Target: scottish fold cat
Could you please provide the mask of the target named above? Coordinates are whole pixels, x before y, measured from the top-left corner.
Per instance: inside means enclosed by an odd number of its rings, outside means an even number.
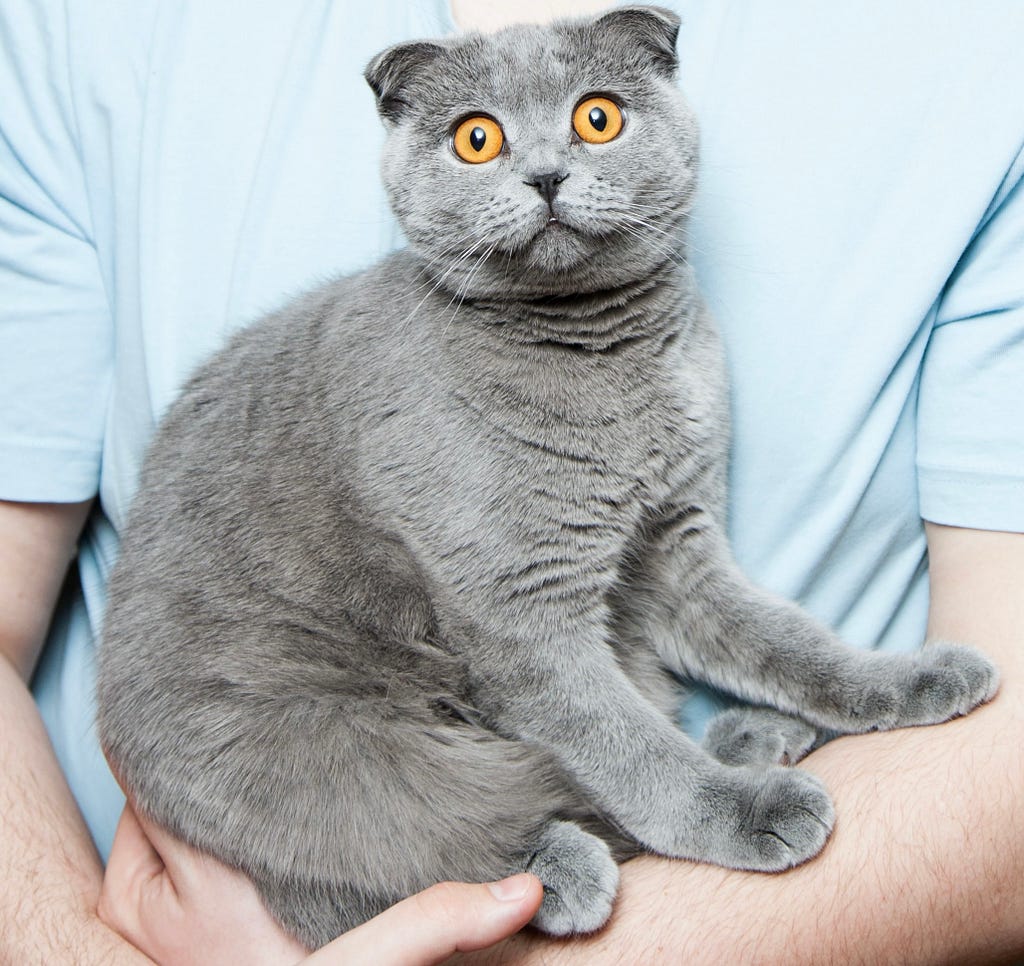
[[[779,766],[798,759],[824,730],[844,733],[936,722],[966,712],[995,692],[995,669],[976,651],[939,642],[912,656],[886,656],[849,649],[796,606],[753,586],[734,566],[723,532],[728,416],[720,346],[686,260],[685,229],[697,168],[697,126],[675,83],[677,17],[659,8],[625,7],[595,18],[390,47],[365,72],[388,132],[382,175],[410,246],[363,273],[329,282],[244,330],[196,374],[168,414],[150,449],[114,576],[99,664],[99,723],[105,751],[138,807],[180,837],[250,875],[275,918],[313,947],[439,879],[486,881],[528,868],[546,885],[536,926],[556,935],[599,928],[617,892],[617,860],[642,850],[753,870],[783,870],[818,853],[834,824],[828,793],[809,772]],[[719,718],[700,749],[674,723],[682,678],[706,681],[759,707]]]

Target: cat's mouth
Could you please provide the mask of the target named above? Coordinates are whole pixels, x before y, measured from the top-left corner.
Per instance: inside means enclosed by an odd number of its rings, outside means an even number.
[[[547,234],[564,232],[576,234],[581,234],[580,229],[561,211],[549,209],[534,237],[533,241]]]
[[[594,255],[592,240],[587,232],[581,228],[571,214],[557,210],[549,210],[534,222],[533,232],[526,242],[524,254],[532,267],[561,272],[572,268]]]

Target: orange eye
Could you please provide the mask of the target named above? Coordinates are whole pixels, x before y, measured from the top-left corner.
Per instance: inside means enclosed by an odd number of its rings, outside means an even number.
[[[475,164],[491,161],[500,153],[504,143],[504,137],[500,125],[490,117],[482,116],[474,116],[462,121],[455,131],[452,142],[455,153],[464,161]]]
[[[623,117],[619,106],[612,100],[599,96],[592,96],[586,98],[578,104],[573,115],[573,126],[576,133],[581,139],[589,143],[599,144],[611,141],[621,132],[623,125]]]

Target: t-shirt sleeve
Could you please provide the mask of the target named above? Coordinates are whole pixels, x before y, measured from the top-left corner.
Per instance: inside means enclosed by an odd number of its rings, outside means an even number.
[[[924,519],[941,524],[993,530],[1024,531],[1024,150],[1009,171],[946,288],[926,352],[919,395],[917,460],[921,514]]]
[[[73,501],[90,498],[97,491],[112,355],[111,316],[100,272],[76,134],[62,5],[36,0],[6,0],[0,7],[0,384],[0,499],[35,501]]]

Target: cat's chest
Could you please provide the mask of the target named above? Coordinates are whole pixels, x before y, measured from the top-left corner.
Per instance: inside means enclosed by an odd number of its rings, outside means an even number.
[[[512,601],[533,597],[570,600],[601,597],[615,580],[620,559],[651,510],[669,502],[678,483],[678,469],[686,459],[687,444],[679,399],[659,380],[653,378],[629,391],[611,381],[578,382],[574,397],[530,394],[506,385],[484,401],[462,392],[458,400],[458,434],[467,444],[459,475],[449,479],[448,492],[458,493],[458,523],[436,536],[451,547],[443,565],[452,567],[452,576],[466,586],[465,567],[469,556],[475,556],[472,584],[487,586]]]
[[[578,619],[597,618],[607,593],[619,581],[622,562],[652,508],[671,501],[681,446],[676,414],[668,399],[648,392],[628,405],[624,396],[613,405],[593,406],[588,419],[520,399],[514,408],[466,409],[476,438],[461,472],[447,484],[447,494],[457,493],[458,512],[446,511],[444,527],[431,529],[436,569],[476,613],[518,615],[517,620],[531,620],[548,613]]]
[[[522,379],[522,373],[491,381],[482,392],[459,388],[452,392],[463,418],[468,417],[466,429],[521,494],[555,487],[565,505],[576,507],[586,501],[627,503],[660,499],[672,475],[671,468],[687,448],[685,400],[676,381],[654,366],[634,366],[624,372],[609,365],[586,372],[556,373],[540,370]]]
[[[674,500],[700,441],[692,430],[703,421],[679,361],[647,349],[580,357],[567,352],[534,358],[502,351],[467,353],[461,345],[456,359],[437,358],[433,369],[422,366],[422,390],[393,393],[382,406],[398,415],[376,425],[373,459],[366,459],[366,479],[371,505],[384,506],[439,581],[456,590],[474,612],[512,611],[526,614],[535,603],[551,604],[564,611],[593,613],[618,579],[622,558],[634,548],[646,522]]]

